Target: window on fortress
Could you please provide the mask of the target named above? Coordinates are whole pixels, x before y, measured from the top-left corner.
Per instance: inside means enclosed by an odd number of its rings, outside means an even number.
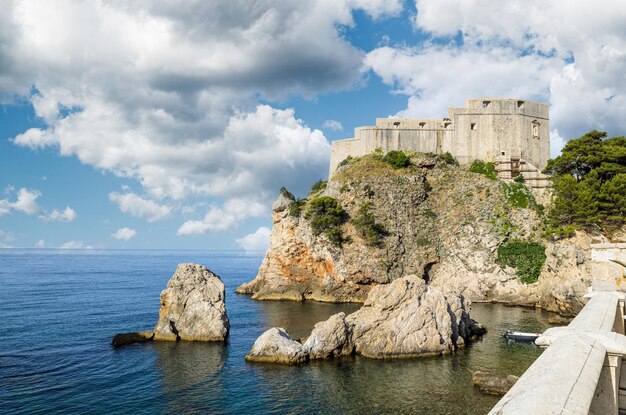
[[[491,103],[491,101],[483,101],[482,103],[482,107],[485,108],[486,108],[490,107]]]
[[[450,122],[446,122],[443,124],[443,128],[446,129],[450,128],[451,124]]]
[[[472,130],[476,130],[477,128],[477,124],[475,123],[471,123],[470,125],[470,129]]]
[[[535,119],[532,123],[532,134],[533,138],[539,138],[539,128],[540,124]]]
[[[426,123],[424,122],[420,122],[419,124],[419,128],[424,128],[426,125]]]
[[[393,124],[394,128],[399,128],[400,126],[400,122],[394,122]]]
[[[525,102],[523,101],[517,101],[517,107],[521,109],[524,108],[525,104]]]

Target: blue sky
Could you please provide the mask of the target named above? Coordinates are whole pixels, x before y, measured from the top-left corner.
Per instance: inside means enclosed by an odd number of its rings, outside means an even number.
[[[590,2],[542,1],[448,0],[323,0],[238,2],[121,2],[8,0],[0,15],[0,247],[264,249],[271,226],[270,205],[282,184],[300,195],[327,172],[330,141],[351,136],[354,128],[386,116],[441,116],[471,96],[503,96],[538,100],[551,104],[551,143],[555,154],[566,140],[594,128],[619,136],[626,130],[626,4],[616,0],[597,5]]]

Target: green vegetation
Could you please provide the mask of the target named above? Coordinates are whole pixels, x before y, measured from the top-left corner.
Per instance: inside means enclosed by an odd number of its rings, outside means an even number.
[[[407,167],[411,164],[410,158],[405,152],[401,151],[392,150],[387,153],[382,159],[386,163],[397,169]]]
[[[387,234],[387,232],[382,224],[376,223],[375,218],[371,210],[371,203],[363,203],[360,207],[356,216],[350,221],[354,226],[358,233],[364,238],[367,245],[379,247],[383,245],[384,238]]]
[[[496,180],[497,176],[496,175],[495,167],[494,163],[490,162],[484,162],[480,160],[476,160],[472,162],[470,168],[470,172],[477,173],[481,174],[492,180]]]
[[[531,192],[524,184],[519,182],[507,183],[501,183],[501,187],[506,199],[513,208],[531,208],[539,213],[543,213],[543,206],[538,204]]]
[[[308,208],[304,216],[305,219],[310,219],[313,234],[317,236],[323,233],[333,244],[340,246],[345,240],[342,235],[341,226],[347,219],[347,214],[335,198],[327,196],[323,196],[314,199],[309,203]]]
[[[417,246],[422,247],[428,246],[430,244],[430,240],[426,237],[419,237],[416,241]]]
[[[289,215],[293,217],[299,217],[301,214],[303,208],[306,203],[307,199],[301,199],[297,200],[293,200],[289,206]]]
[[[447,152],[443,154],[439,154],[436,156],[438,160],[442,161],[449,165],[458,166],[459,166],[459,164],[457,160],[448,152]]]
[[[517,276],[525,283],[528,284],[536,282],[538,279],[546,259],[545,248],[542,244],[537,243],[513,240],[499,246],[497,252],[497,262],[505,266],[509,266],[516,269]]]
[[[288,191],[286,187],[282,186],[284,187],[281,187],[280,192],[283,196],[291,200],[296,200],[294,195],[290,192]]]
[[[556,158],[549,160],[544,173],[551,174],[553,182],[553,202],[547,216],[547,236],[557,237],[571,235],[575,229],[595,230],[599,229],[610,234],[626,224],[626,137],[606,138],[606,133],[593,130],[579,138],[569,141],[562,150],[562,154]]]
[[[338,165],[338,167],[340,167],[353,163],[356,159],[351,156],[348,156],[347,158],[341,161]]]
[[[432,210],[429,209],[424,212],[424,216],[431,219],[435,219],[438,217],[437,213]]]
[[[320,192],[326,189],[328,182],[325,180],[320,179],[315,183],[312,186],[309,192],[309,196]]]

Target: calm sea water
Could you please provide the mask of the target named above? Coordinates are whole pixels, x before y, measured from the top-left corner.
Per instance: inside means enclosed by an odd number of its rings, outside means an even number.
[[[285,302],[258,302],[234,293],[236,287],[254,277],[263,255],[230,252],[182,251],[45,251],[0,250],[0,315],[3,321],[0,341],[0,413],[255,413],[355,413],[479,414],[487,412],[499,399],[481,393],[471,385],[471,373],[475,370],[489,370],[504,374],[521,374],[541,352],[533,346],[508,343],[500,335],[507,327],[532,331],[546,329],[548,314],[538,310],[486,304],[473,304],[471,316],[491,330],[482,341],[453,356],[410,360],[378,361],[356,357],[295,367],[246,363],[244,357],[257,337],[269,327],[284,326],[295,338],[307,336],[314,324],[339,311],[353,312],[359,306]],[[158,319],[159,295],[179,262],[196,262],[207,266],[222,277],[227,289],[227,308],[231,324],[230,338],[226,344],[178,343],[152,343],[115,349],[109,343],[115,333],[151,329]]]

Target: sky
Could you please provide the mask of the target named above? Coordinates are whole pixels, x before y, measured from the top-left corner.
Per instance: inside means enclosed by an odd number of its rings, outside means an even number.
[[[552,155],[556,155],[565,142],[595,128],[613,136],[626,135],[626,4],[623,0],[586,1],[580,0],[357,0],[242,1],[0,0],[0,247],[86,249],[220,249],[261,250],[267,247],[271,225],[271,205],[282,185],[302,197],[316,180],[327,176],[331,141],[352,136],[354,127],[373,124],[376,117],[443,117],[449,106],[462,106],[465,97],[498,96],[549,102]]]

